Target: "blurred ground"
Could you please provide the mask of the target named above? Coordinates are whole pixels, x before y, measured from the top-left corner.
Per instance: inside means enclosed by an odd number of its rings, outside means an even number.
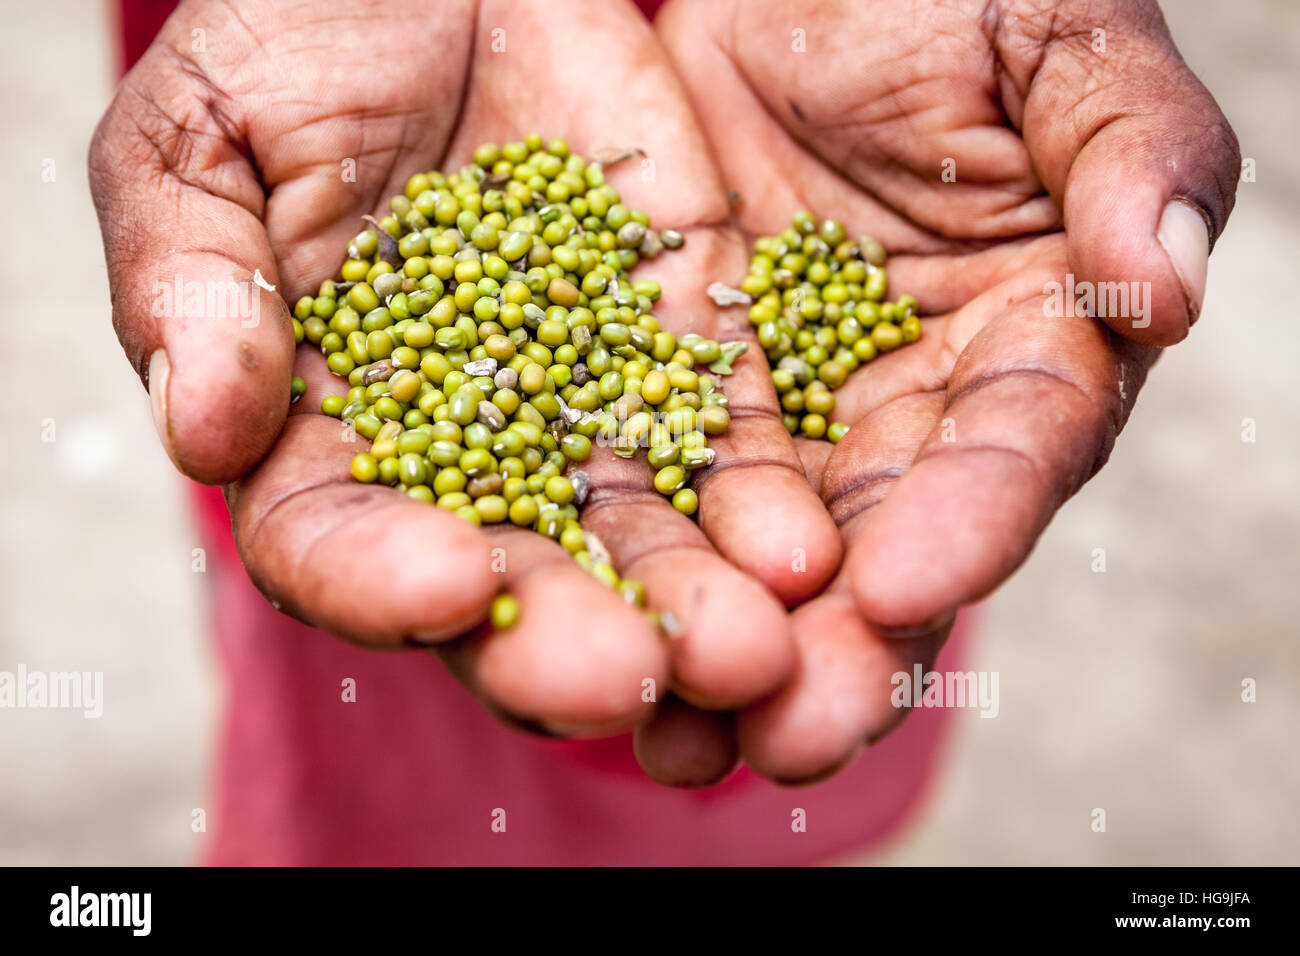
[[[1295,402],[1300,331],[1288,305],[1299,244],[1300,192],[1291,160],[1300,135],[1300,106],[1295,99],[1300,7],[1285,0],[1174,0],[1165,10],[1184,55],[1216,95],[1257,167],[1258,182],[1242,184],[1234,217],[1212,260],[1206,309],[1191,339],[1162,358],[1107,469],[1062,511],[1028,564],[983,609],[971,667],[1000,673],[1001,712],[994,720],[963,711],[948,765],[907,833],[866,863],[1300,863],[1300,770],[1295,741],[1300,732],[1300,655],[1294,641],[1300,566],[1300,405]],[[202,805],[216,690],[203,622],[202,576],[191,571],[191,549],[198,545],[177,480],[154,438],[145,397],[112,335],[99,242],[83,168],[87,142],[113,85],[108,8],[82,0],[48,0],[8,10],[9,55],[0,61],[0,175],[9,222],[7,320],[0,324],[0,350],[10,357],[8,393],[0,409],[8,451],[0,478],[0,669],[103,670],[106,714],[98,722],[67,711],[0,710],[0,864],[187,863],[200,849],[189,814]],[[1258,681],[1258,703],[1240,702],[1244,678]],[[1106,809],[1107,833],[1091,832],[1092,809]],[[1106,549],[1107,572],[1092,572],[1093,549]],[[1256,422],[1257,442],[1242,442],[1243,418]]]
[[[55,0],[9,8],[9,54],[0,66],[0,180],[12,228],[21,229],[8,270],[16,286],[0,334],[5,352],[17,358],[1,415],[10,451],[0,480],[3,545],[0,563],[0,669],[104,671],[104,718],[91,721],[70,710],[3,710],[0,719],[0,863],[152,864],[189,862],[199,849],[190,827],[191,808],[202,806],[202,776],[214,712],[214,684],[203,622],[201,576],[191,572],[191,549],[198,546],[182,497],[182,488],[154,435],[146,397],[122,354],[109,320],[107,280],[84,168],[89,138],[115,83],[110,6],[105,3]],[[70,265],[76,281],[52,283],[37,278],[65,273]],[[41,440],[52,420],[55,441]],[[60,359],[47,361],[52,345]]]

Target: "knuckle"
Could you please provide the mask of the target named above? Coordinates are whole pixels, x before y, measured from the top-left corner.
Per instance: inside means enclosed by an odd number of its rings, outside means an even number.
[[[175,178],[183,184],[197,186],[232,156],[232,146],[237,154],[243,139],[229,99],[189,57],[167,46],[155,45],[128,75],[97,129],[90,147],[91,186],[105,194],[128,173]]]

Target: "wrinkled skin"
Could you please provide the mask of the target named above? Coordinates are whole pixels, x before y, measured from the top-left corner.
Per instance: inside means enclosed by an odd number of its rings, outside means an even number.
[[[706,784],[728,772],[739,753],[760,772],[786,782],[822,777],[895,724],[887,675],[933,658],[959,605],[988,593],[1021,562],[1056,508],[1102,464],[1157,350],[1185,335],[1200,298],[1184,294],[1153,236],[1166,198],[1187,196],[1218,234],[1231,207],[1237,146],[1212,100],[1179,62],[1157,16],[1141,4],[1087,12],[1111,28],[1111,49],[1143,55],[1087,61],[1080,19],[1016,16],[1011,4],[878,5],[675,3],[659,19],[662,48],[634,8],[620,3],[311,3],[289,8],[240,1],[184,3],[124,84],[91,146],[92,185],[105,237],[116,326],[128,356],[149,386],[165,447],[182,472],[226,487],[241,556],[258,587],[293,615],[370,647],[426,643],[500,716],[560,733],[608,733],[638,724],[637,753],[648,773],[667,784]],[[834,214],[891,249],[891,288],[916,294],[926,321],[923,341],[872,363],[838,393],[837,417],[855,425],[839,447],[788,439],[759,353],[745,357],[728,383],[734,421],[702,483],[699,528],[653,493],[645,464],[591,459],[598,488],[582,520],[606,542],[622,572],[646,582],[652,606],[674,611],[683,633],[666,642],[553,544],[526,530],[473,528],[455,517],[347,477],[354,446],[317,409],[322,395],[343,390],[313,348],[294,349],[284,299],[264,292],[260,324],[153,317],[150,307],[156,280],[245,281],[257,268],[290,302],[334,274],[347,239],[416,171],[460,165],[478,143],[532,132],[565,136],[575,151],[636,144],[651,157],[608,172],[628,202],[689,236],[686,248],[638,268],[666,289],[656,313],[667,329],[728,339],[750,335],[744,309],[715,310],[701,291],[711,280],[742,277],[749,238],[784,227],[795,207]],[[1042,316],[1043,284],[1071,268],[1082,278],[1151,280],[1156,309],[1148,329]],[[511,632],[491,635],[482,624],[490,597],[505,586],[520,597],[525,616]],[[309,396],[284,417],[288,380],[295,373],[309,380]],[[654,716],[640,697],[646,678],[673,692]],[[790,51],[792,27],[806,30],[808,53]],[[942,158],[955,158],[957,182],[940,181]],[[205,51],[191,49],[194,28],[205,29]],[[496,27],[504,28],[505,51],[491,49]]]
[[[558,545],[520,528],[477,529],[451,514],[351,480],[347,464],[360,446],[318,410],[322,395],[346,390],[313,347],[294,348],[286,305],[336,273],[347,242],[418,170],[458,167],[482,141],[561,134],[579,151],[636,144],[654,160],[611,168],[609,180],[661,228],[677,227],[689,236],[686,248],[643,265],[636,275],[660,279],[667,292],[657,312],[666,328],[734,339],[703,294],[709,280],[744,270],[744,248],[729,227],[725,195],[687,101],[650,26],[631,5],[386,2],[276,5],[184,3],[122,86],[91,147],[92,183],[104,233],[118,334],[164,415],[164,441],[178,468],[201,481],[226,483],[238,547],[253,581],[287,612],[366,646],[401,647],[413,641],[438,647],[456,674],[502,717],[564,733],[608,733],[628,728],[650,716],[643,682],[712,708],[738,708],[779,688],[793,671],[796,649],[786,605],[819,591],[842,557],[835,527],[804,476],[793,442],[770,413],[775,400],[761,361],[750,362],[728,382],[736,426],[714,443],[719,459],[702,497],[699,527],[652,490],[649,465],[597,453],[587,467],[597,483],[582,522],[604,540],[624,575],[644,581],[653,607],[673,611],[682,633],[665,642],[642,615],[576,565]],[[263,292],[257,327],[230,320],[157,318],[151,312],[155,281],[247,279],[256,269],[286,297]],[[482,626],[491,597],[505,587],[521,598],[523,621],[505,634]],[[285,418],[289,378],[296,372],[309,381],[309,394]],[[795,547],[810,553],[808,572],[791,570]],[[506,51],[492,52],[492,29],[505,27]],[[204,51],[191,49],[196,27],[206,30]],[[382,56],[402,68],[364,69]],[[169,372],[150,358],[164,346]]]
[[[989,594],[1024,560],[1055,511],[1103,465],[1160,347],[1182,339],[1199,311],[1205,273],[1181,278],[1155,234],[1166,202],[1183,197],[1195,232],[1203,220],[1216,238],[1231,211],[1240,160],[1235,138],[1211,96],[1180,60],[1155,4],[1001,0],[957,3],[695,2],[677,0],[656,24],[691,95],[728,186],[742,196],[737,219],[747,239],[785,229],[795,208],[829,214],[882,241],[889,252],[890,295],[914,294],[925,317],[923,339],[858,369],[837,395],[836,418],[853,426],[839,446],[800,439],[801,458],[843,535],[847,558],[829,591],[793,611],[801,662],[795,679],[775,696],[744,712],[737,723],[741,756],[760,772],[786,781],[816,780],[849,760],[862,744],[886,734],[904,714],[889,705],[890,674],[932,662],[959,607]],[[1151,282],[1149,320],[1045,317],[1045,285],[1069,271],[1081,280]],[[1106,53],[1095,50],[1096,28],[1105,30]]]

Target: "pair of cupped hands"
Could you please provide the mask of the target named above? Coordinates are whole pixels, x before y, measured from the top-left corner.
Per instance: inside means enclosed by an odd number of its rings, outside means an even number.
[[[823,778],[891,729],[905,712],[890,705],[891,675],[933,662],[959,607],[992,592],[1024,559],[1057,508],[1102,466],[1159,349],[1183,339],[1202,306],[1208,250],[1231,210],[1240,163],[1235,137],[1211,96],[1181,60],[1153,1],[990,0],[827,3],[811,0],[676,0],[651,24],[624,0],[314,0],[310,3],[186,0],[123,83],[91,146],[91,181],[104,235],[117,333],[147,386],[163,444],[181,472],[225,487],[237,542],[251,579],[286,612],[367,647],[429,646],[497,716],[558,734],[607,734],[635,727],[637,756],[649,775],[667,784],[709,784],[743,760],[760,774],[788,783]],[[418,170],[458,168],[480,142],[519,139],[529,132],[565,138],[576,152],[638,146],[646,155],[607,172],[628,203],[687,236],[686,248],[637,267],[665,289],[655,313],[668,331],[753,340],[745,308],[717,309],[704,292],[712,281],[739,284],[753,237],[780,231],[803,208],[884,242],[892,295],[912,293],[925,320],[922,340],[860,368],[837,394],[836,418],[852,425],[840,445],[789,437],[760,350],[755,346],[725,382],[733,419],[711,468],[697,476],[698,526],[655,494],[647,464],[597,453],[587,465],[595,484],[581,520],[675,624],[668,638],[541,535],[519,528],[479,529],[444,511],[348,477],[353,445],[318,408],[322,395],[346,390],[310,345],[295,349],[286,305],[335,274],[347,242]],[[247,281],[256,271],[278,291],[261,293],[259,323],[156,315],[157,283]],[[1048,315],[1045,290],[1070,272],[1077,282],[1150,282],[1147,318]],[[484,622],[490,599],[505,589],[521,600],[521,622],[496,634]],[[308,397],[285,412],[291,375],[308,380]]]

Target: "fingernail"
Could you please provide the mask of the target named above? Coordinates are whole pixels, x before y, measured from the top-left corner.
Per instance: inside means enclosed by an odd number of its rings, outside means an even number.
[[[1174,199],[1165,206],[1158,228],[1157,237],[1166,253],[1182,287],[1188,311],[1189,324],[1194,323],[1199,316],[1205,290],[1209,250],[1209,236],[1206,222],[1201,213],[1184,201]]]
[[[165,349],[159,348],[153,352],[150,358],[148,372],[148,388],[152,413],[158,436],[169,457],[179,468],[170,429],[168,410],[168,385],[170,373],[170,363]]]
[[[541,720],[533,721],[536,726],[552,737],[564,739],[569,739],[581,736],[585,730],[580,726]]]
[[[410,646],[424,648],[430,648],[435,645],[444,644],[454,635],[441,630],[441,632],[417,632],[405,637],[403,642]]]
[[[944,612],[926,622],[916,625],[894,627],[879,625],[872,625],[873,629],[882,637],[892,640],[906,640],[913,639],[934,634],[950,626],[955,620],[955,612]]]

